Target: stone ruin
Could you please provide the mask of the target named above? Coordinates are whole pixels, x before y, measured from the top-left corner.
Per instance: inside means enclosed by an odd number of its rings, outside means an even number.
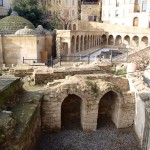
[[[0,110],[1,108],[0,117],[0,146],[5,150],[17,150],[34,149],[39,138],[41,131],[48,131],[50,132],[73,128],[79,128],[84,131],[97,131],[101,118],[110,117],[117,129],[133,126],[139,139],[142,149],[149,148],[149,95],[143,97],[144,93],[149,93],[149,87],[141,89],[148,92],[141,92],[140,95],[136,89],[137,85],[141,84],[145,86],[144,79],[141,78],[142,74],[137,80],[137,75],[132,74],[126,78],[125,75],[121,76],[117,76],[113,74],[113,67],[109,64],[102,65],[98,64],[88,67],[84,66],[80,67],[62,67],[51,69],[52,68],[27,66],[20,67],[9,70],[2,71],[3,76],[0,77]],[[3,75],[9,73],[22,78],[8,76]],[[143,118],[141,123],[139,118]],[[25,83],[21,84],[23,80]]]

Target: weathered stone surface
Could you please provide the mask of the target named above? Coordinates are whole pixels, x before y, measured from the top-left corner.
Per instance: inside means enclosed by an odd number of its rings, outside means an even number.
[[[117,102],[112,106],[114,110],[110,113],[113,113],[111,114],[113,121],[117,127],[117,128],[121,128],[128,127],[133,125],[134,113],[134,96],[132,93],[128,93],[128,83],[126,79],[118,77],[107,76],[97,75],[79,75],[75,76],[67,76],[66,79],[62,79],[48,84],[47,91],[44,97],[43,105],[42,108],[43,114],[42,121],[42,125],[43,129],[56,130],[56,129],[60,130],[61,128],[61,105],[64,100],[68,95],[72,95],[72,94],[76,95],[82,99],[81,110],[81,125],[83,130],[92,131],[96,130],[97,121],[98,113],[98,109],[99,101],[100,103],[102,97],[110,91],[112,91],[117,94],[116,95],[116,100]],[[114,80],[114,83],[110,82]],[[115,86],[115,82],[117,82],[116,84]],[[118,79],[119,83],[117,81]],[[132,112],[130,110],[131,108]]]
[[[15,100],[17,93],[18,95],[18,92],[22,90],[22,85],[20,81],[20,78],[11,76],[0,76],[0,109],[3,109],[1,108],[5,109],[9,106],[10,107],[16,103],[16,98]]]

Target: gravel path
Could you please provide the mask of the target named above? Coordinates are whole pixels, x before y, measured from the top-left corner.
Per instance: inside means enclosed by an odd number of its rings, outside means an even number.
[[[121,129],[117,129],[113,123],[108,119],[104,118],[106,119],[101,120],[101,123],[98,130],[95,132],[84,132],[80,130],[63,130],[62,132],[53,134],[43,133],[42,132],[41,138],[38,145],[36,150],[140,150],[138,142],[134,133],[132,129],[132,128]]]

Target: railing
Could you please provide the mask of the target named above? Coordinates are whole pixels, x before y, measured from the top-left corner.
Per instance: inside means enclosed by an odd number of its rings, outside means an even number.
[[[89,65],[90,61],[90,54],[89,54],[85,56],[80,56],[82,55],[78,56],[62,56],[58,57],[58,59],[60,63],[60,66],[62,62],[87,62]]]
[[[43,62],[43,64],[48,66],[51,67],[49,66],[53,67],[53,63],[54,59],[52,57],[49,59],[44,60],[46,59],[27,59],[23,57],[23,64],[27,63],[28,65],[28,63],[33,65],[39,65],[40,66]],[[39,63],[40,64],[38,64],[38,63]]]

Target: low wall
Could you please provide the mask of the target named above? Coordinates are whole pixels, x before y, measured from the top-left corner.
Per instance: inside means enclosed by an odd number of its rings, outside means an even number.
[[[136,114],[135,112],[134,126],[136,133],[140,141],[141,146],[143,150],[148,150],[150,147],[150,123],[149,125],[150,119],[150,97],[149,95],[150,91],[148,87],[147,87],[143,77],[142,73],[134,73],[134,75],[128,75],[129,83],[130,83],[130,87],[131,91],[135,92],[135,108]]]
[[[23,95],[21,96],[21,100],[12,110],[12,114],[10,115],[10,114],[0,113],[0,117],[3,121],[4,122],[0,122],[1,132],[0,140],[1,148],[4,150],[34,150],[36,146],[36,144],[40,135],[41,127],[41,104],[42,96],[37,94],[26,93],[23,97]],[[4,115],[8,120],[4,119]],[[6,115],[8,115],[10,116],[6,117]],[[9,121],[12,120],[11,122]],[[2,141],[3,139],[3,143]]]
[[[16,99],[15,101],[16,97],[18,94],[22,89],[22,83],[20,82],[20,78],[16,77],[2,76],[0,76],[0,110],[2,109],[6,109],[7,107],[11,107],[15,105],[16,101]]]
[[[107,73],[111,73],[112,71],[111,66],[100,66],[100,68],[98,69],[86,69],[82,68],[82,69],[79,67],[75,69],[70,69],[72,68],[67,69],[67,68],[63,70],[60,67],[60,69],[58,68],[53,70],[53,73],[38,71],[32,76],[34,76],[34,80],[35,84],[43,84],[54,81],[54,80],[63,79],[67,76],[73,76],[79,74],[92,74]]]

